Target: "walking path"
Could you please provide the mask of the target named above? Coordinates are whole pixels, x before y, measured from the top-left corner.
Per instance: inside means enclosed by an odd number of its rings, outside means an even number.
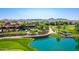
[[[21,38],[26,36],[11,36],[9,37],[1,37],[0,39],[7,38]]]
[[[49,27],[49,34],[55,33],[57,33],[53,31],[51,27]]]
[[[49,27],[49,32],[45,34],[41,35],[29,35],[19,36],[15,36],[5,37],[1,37],[0,39],[5,38],[17,38],[28,37],[41,37],[49,35],[53,33],[57,33],[55,32],[53,32],[51,27]]]

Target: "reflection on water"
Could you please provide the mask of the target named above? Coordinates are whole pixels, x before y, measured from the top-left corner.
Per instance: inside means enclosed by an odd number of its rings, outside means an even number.
[[[60,42],[61,40],[61,38],[59,37],[55,39],[58,41],[56,42]]]
[[[74,38],[74,39],[76,43],[75,49],[78,50],[79,50],[79,38]]]
[[[34,49],[35,48],[40,51],[74,51],[79,50],[79,39],[77,38],[78,39],[72,38],[63,38],[49,37],[45,37],[43,38],[37,38],[33,41],[30,43],[30,47],[31,45]]]

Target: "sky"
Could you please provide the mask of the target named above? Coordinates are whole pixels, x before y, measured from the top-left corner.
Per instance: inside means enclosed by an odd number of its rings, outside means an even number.
[[[56,18],[54,19],[59,18],[63,18],[71,20],[79,20],[79,8],[0,8],[0,19],[43,19]]]

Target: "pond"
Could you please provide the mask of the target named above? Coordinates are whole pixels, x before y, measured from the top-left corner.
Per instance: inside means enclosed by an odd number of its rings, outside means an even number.
[[[75,51],[79,50],[79,40],[75,40],[74,38],[62,38],[50,37],[47,37],[43,38],[38,38],[34,40],[30,43],[30,46],[34,48],[38,51]]]

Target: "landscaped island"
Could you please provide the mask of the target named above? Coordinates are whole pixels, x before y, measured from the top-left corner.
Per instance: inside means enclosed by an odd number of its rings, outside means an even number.
[[[0,50],[22,50],[26,51],[29,50],[33,51],[34,50],[39,50],[35,48],[34,48],[29,45],[32,41],[37,40],[36,38],[41,38],[39,39],[45,38],[46,40],[46,37],[52,37],[52,38],[56,37],[58,41],[62,38],[76,38],[78,41],[79,33],[79,21],[75,21],[65,20],[50,20],[36,21],[21,20],[15,21],[17,20],[10,20],[4,21],[6,20],[0,20]],[[78,45],[77,48],[79,47]],[[37,45],[36,43],[35,45]]]

